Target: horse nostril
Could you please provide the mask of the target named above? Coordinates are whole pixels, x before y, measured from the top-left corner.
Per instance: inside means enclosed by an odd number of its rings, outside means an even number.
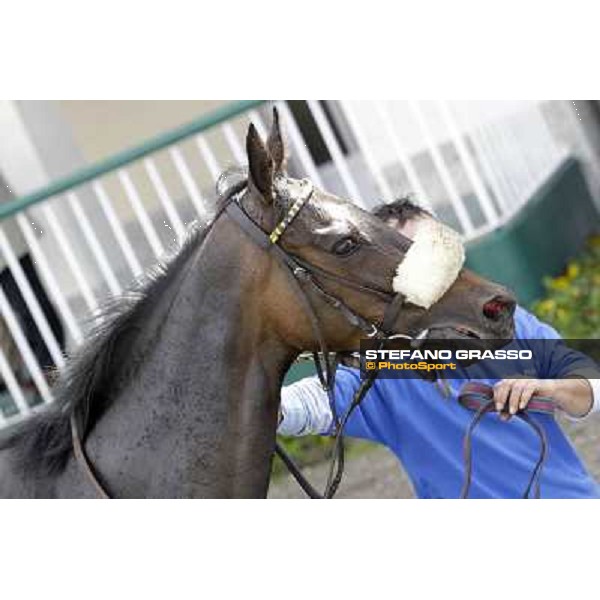
[[[511,317],[516,307],[516,302],[511,298],[504,296],[496,296],[484,304],[483,310],[484,316],[488,319],[495,321],[505,318]]]

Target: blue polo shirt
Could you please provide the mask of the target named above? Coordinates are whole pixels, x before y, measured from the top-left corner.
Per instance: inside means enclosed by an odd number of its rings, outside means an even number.
[[[465,379],[447,380],[451,393],[444,394],[440,386],[420,379],[378,379],[360,406],[353,413],[346,427],[347,435],[384,444],[399,458],[412,482],[416,495],[421,498],[455,498],[459,496],[464,475],[463,438],[474,414],[457,403],[458,392],[467,381],[474,379],[493,385],[498,379],[482,377],[475,366],[464,369]],[[495,413],[485,417],[476,430],[473,439],[473,471],[469,498],[520,498],[526,488],[540,450],[540,440],[530,426],[516,418],[503,423]],[[529,413],[545,430],[549,446],[549,454],[541,479],[541,494],[543,498],[600,498],[600,487],[586,470],[571,443],[552,416]],[[537,367],[537,378],[559,378],[576,371],[581,356],[574,352],[553,352],[542,358]],[[559,339],[557,332],[522,309],[518,309],[515,316],[516,330],[515,341],[531,339]],[[339,367],[336,379],[336,402],[339,415],[346,410],[360,381],[357,369]]]

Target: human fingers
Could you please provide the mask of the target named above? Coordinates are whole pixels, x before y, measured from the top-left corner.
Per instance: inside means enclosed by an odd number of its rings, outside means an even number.
[[[502,413],[508,400],[513,380],[511,379],[506,379],[500,381],[495,384],[493,389],[494,395],[494,401],[496,409],[499,413]]]

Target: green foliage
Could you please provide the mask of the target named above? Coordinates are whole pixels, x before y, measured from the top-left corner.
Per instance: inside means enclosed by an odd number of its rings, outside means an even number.
[[[329,460],[333,449],[333,439],[325,436],[314,436],[295,437],[290,437],[278,436],[278,441],[299,466],[304,467]],[[373,443],[358,439],[344,438],[345,454],[346,458],[350,458],[366,451],[375,445]],[[280,460],[276,459],[273,463],[273,475],[276,477],[288,472],[286,468]]]
[[[600,234],[589,239],[585,251],[578,257],[568,264],[563,274],[555,278],[546,278],[544,282],[547,293],[546,297],[536,302],[532,307],[533,311],[538,317],[556,328],[564,338],[581,339],[600,338]]]
[[[299,466],[304,467],[315,464],[327,459],[331,454],[333,446],[333,439],[323,436],[314,436],[295,437],[278,436],[278,441],[292,458],[296,461]],[[280,460],[275,460],[273,464],[273,474],[277,476],[288,471]]]

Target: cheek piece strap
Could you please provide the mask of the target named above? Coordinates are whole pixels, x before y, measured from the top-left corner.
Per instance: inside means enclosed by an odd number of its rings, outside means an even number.
[[[278,243],[290,225],[310,199],[315,189],[309,180],[293,181],[294,195],[289,192],[292,186],[278,180],[275,191],[284,206],[289,206],[288,211],[269,234],[248,216],[238,201],[231,201],[224,210],[251,238],[258,246],[271,253],[275,258],[291,275],[290,279],[297,292],[297,296],[309,318],[320,353],[313,352],[316,370],[322,385],[328,394],[335,424],[335,442],[328,480],[324,494],[320,494],[304,476],[300,470],[279,444],[276,445],[276,452],[308,495],[313,498],[330,498],[334,496],[341,481],[344,465],[343,430],[350,415],[363,399],[375,380],[374,376],[367,377],[354,397],[352,403],[341,419],[337,415],[335,402],[333,397],[335,384],[335,370],[316,310],[313,305],[309,291],[342,314],[351,325],[361,330],[366,336],[384,341],[392,329],[405,300],[404,293],[378,289],[323,270],[307,263],[285,251]],[[317,277],[329,279],[343,285],[375,296],[388,303],[380,326],[371,322],[356,312],[340,299],[324,289]]]

